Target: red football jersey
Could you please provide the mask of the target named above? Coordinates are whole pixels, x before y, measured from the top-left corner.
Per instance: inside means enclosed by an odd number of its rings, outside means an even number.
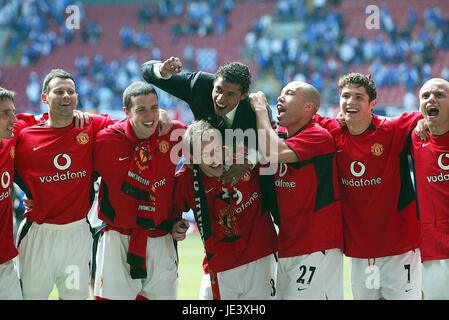
[[[421,241],[420,248],[422,260],[449,259],[449,133],[439,136],[430,136],[430,140],[426,141],[422,141],[413,130],[412,137],[411,151],[414,161],[414,166],[416,186],[418,201],[421,230]]]
[[[96,136],[94,151],[94,170],[102,177],[99,198],[99,218],[111,226],[128,229],[137,227],[136,222],[136,217],[139,201],[121,191],[121,186],[126,180],[136,145],[124,134],[124,127],[125,119],[103,130]],[[182,136],[187,126],[178,121],[173,121],[173,126],[168,134],[158,137],[159,151],[152,156],[158,158],[156,172],[154,185],[155,187],[158,221],[169,222],[172,212],[174,183],[176,166],[182,154],[181,143]]]
[[[216,178],[208,177],[203,174],[201,174],[205,195],[207,199],[210,216],[211,221],[218,218],[214,216],[214,209],[215,197],[233,192],[238,195],[235,211],[241,236],[247,246],[242,250],[230,253],[218,253],[213,255],[209,262],[210,268],[216,272],[222,272],[251,262],[273,253],[277,250],[277,237],[274,225],[268,212],[262,212],[260,200],[259,180],[256,174],[258,168],[248,171],[240,181],[234,186],[234,190],[225,190],[222,183]],[[195,196],[193,182],[193,170],[182,168],[176,175],[176,184],[174,198],[175,207],[179,210],[185,212],[192,208],[196,216]],[[214,235],[217,224],[211,222],[212,232]]]
[[[1,175],[0,180],[0,264],[7,262],[17,255],[17,251],[14,243],[13,234],[13,209],[11,193],[13,184],[14,172],[14,162],[16,138],[12,138],[10,139],[2,139],[0,143],[0,150],[1,154],[0,161],[0,171]]]
[[[343,217],[345,252],[347,256],[359,258],[369,258],[382,257],[400,254],[419,247],[419,226],[417,216],[415,197],[408,164],[406,145],[406,136],[420,118],[420,113],[405,113],[399,117],[391,119],[383,118],[373,115],[372,122],[364,133],[356,136],[351,135],[348,130],[340,128],[336,121],[328,127],[333,128],[330,132],[334,137],[336,145],[337,162]]]
[[[343,248],[343,240],[342,217],[337,176],[334,141],[328,131],[318,126],[312,121],[292,137],[285,139],[285,143],[297,154],[299,162],[293,163],[280,163],[276,175],[276,186],[280,216],[279,237],[279,243],[278,248],[280,257],[291,257],[334,248]]]
[[[14,175],[14,164],[16,141],[17,134],[23,129],[36,123],[34,116],[29,114],[16,114],[17,121],[14,126],[14,137],[9,139],[2,139],[0,143],[0,151],[1,155],[0,164],[1,179],[0,196],[0,264],[8,261],[15,257],[18,253],[15,246],[13,235],[13,207],[11,193]]]
[[[72,124],[64,128],[50,128],[46,122],[22,130],[17,138],[15,165],[17,177],[23,183],[19,183],[26,193],[34,199],[34,207],[23,215],[31,222],[59,224],[71,223],[86,217],[91,206],[92,196],[91,192],[92,188],[93,144],[95,136],[101,129],[115,122],[108,117],[94,115],[83,129],[76,127]]]

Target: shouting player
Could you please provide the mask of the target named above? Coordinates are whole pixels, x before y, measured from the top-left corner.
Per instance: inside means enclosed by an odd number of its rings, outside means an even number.
[[[411,136],[411,152],[413,157],[421,227],[421,242],[420,246],[422,262],[422,286],[424,299],[449,299],[449,188],[449,82],[443,79],[433,78],[426,82],[419,91],[420,111],[427,126],[430,139],[426,141],[422,141],[414,130]]]
[[[334,143],[331,135],[312,120],[320,105],[320,94],[312,85],[295,80],[284,87],[278,99],[278,124],[283,127],[282,135],[285,139],[280,138],[271,127],[266,110],[267,100],[262,92],[250,95],[251,104],[256,114],[261,146],[266,146],[265,154],[269,155],[270,162],[280,164],[276,176],[276,186],[280,217],[278,249],[279,259],[277,282],[277,299],[343,299],[343,237],[341,207],[339,196]]]

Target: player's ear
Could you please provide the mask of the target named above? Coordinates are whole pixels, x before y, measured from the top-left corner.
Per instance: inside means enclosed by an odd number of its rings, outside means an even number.
[[[125,107],[123,107],[123,111],[125,112],[126,116],[130,117],[129,116],[129,113],[127,108]]]
[[[47,97],[45,93],[42,93],[41,95],[41,99],[43,103],[47,104],[48,102],[47,101]]]
[[[370,109],[372,112],[377,102],[376,98],[375,100],[374,98],[369,104]]]
[[[311,111],[309,110],[313,110],[315,109],[315,105],[311,102],[307,102],[305,105],[305,109]]]

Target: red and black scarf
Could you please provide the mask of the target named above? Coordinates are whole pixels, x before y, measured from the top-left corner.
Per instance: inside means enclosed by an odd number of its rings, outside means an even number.
[[[125,135],[136,145],[126,179],[121,188],[124,193],[138,200],[138,205],[136,219],[136,225],[141,228],[132,229],[127,257],[127,262],[131,267],[131,276],[133,279],[146,278],[147,274],[146,269],[146,247],[149,234],[149,228],[153,228],[157,225],[156,208],[156,196],[154,184],[154,179],[157,166],[157,157],[154,156],[158,152],[159,144],[157,137],[158,126],[154,134],[148,139],[140,140],[136,137],[129,119],[127,119],[125,126]]]
[[[220,293],[216,274],[211,267],[210,261],[216,254],[233,252],[242,250],[247,246],[240,235],[235,209],[235,204],[236,196],[233,189],[230,185],[217,184],[217,188],[223,186],[223,192],[216,196],[213,206],[213,212],[211,214],[205,193],[199,165],[195,164],[193,167],[193,179],[196,213],[196,221],[203,243],[208,264],[212,290],[214,300],[220,300]],[[215,223],[214,234],[212,232],[212,223]]]

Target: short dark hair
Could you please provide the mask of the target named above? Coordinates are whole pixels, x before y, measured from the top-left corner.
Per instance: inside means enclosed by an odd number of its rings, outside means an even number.
[[[143,95],[154,94],[157,98],[157,93],[154,87],[150,84],[145,82],[139,81],[137,81],[128,86],[123,93],[123,104],[125,108],[129,111],[130,110],[132,105],[131,98],[137,96]]]
[[[14,101],[15,92],[10,90],[8,90],[2,87],[0,87],[0,100],[10,99],[13,103]]]
[[[350,73],[343,76],[339,79],[338,84],[340,91],[345,87],[352,84],[358,87],[363,86],[365,89],[369,97],[369,102],[375,100],[377,96],[376,86],[370,74],[366,75],[359,73]]]
[[[235,84],[240,84],[242,93],[246,93],[249,92],[251,81],[251,74],[248,67],[244,64],[239,62],[230,62],[219,67],[215,75],[215,80],[220,77],[225,81]]]
[[[72,74],[69,72],[62,69],[52,69],[46,76],[43,82],[42,93],[47,94],[49,93],[49,85],[50,81],[54,79],[54,78],[69,79],[73,81],[75,85],[75,91],[77,88],[76,83],[74,78]]]

